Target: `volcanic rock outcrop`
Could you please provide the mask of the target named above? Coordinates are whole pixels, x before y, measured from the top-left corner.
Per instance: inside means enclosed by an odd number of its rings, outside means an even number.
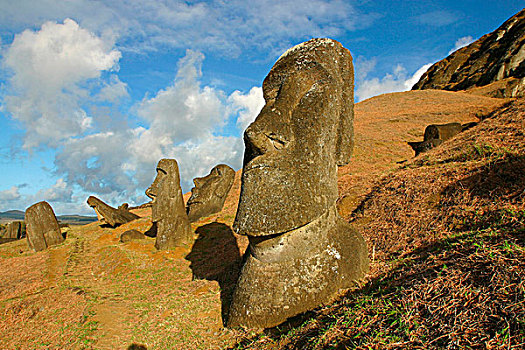
[[[432,65],[414,86],[412,90],[427,89],[437,89],[454,91],[467,90],[501,81],[494,89],[488,89],[485,94],[495,97],[518,97],[525,95],[525,10],[524,9],[501,25],[497,30],[482,37],[473,43],[456,51],[444,59]]]
[[[18,221],[12,221],[14,222],[10,222],[7,226],[6,232],[4,236],[4,238],[18,239],[22,238],[22,222]]]
[[[101,200],[94,196],[90,196],[87,200],[87,204],[94,209],[100,222],[104,224],[110,225],[112,227],[116,227],[134,220],[140,217],[130,212],[126,203],[120,206],[116,209],[110,206]]]
[[[338,197],[337,176],[337,164],[347,163],[353,147],[353,67],[351,53],[339,43],[330,39],[312,39],[289,50],[278,59],[263,83],[263,91],[266,104],[256,119],[246,130],[244,136],[245,150],[240,200],[233,230],[249,237],[249,244],[241,274],[234,294],[227,325],[231,327],[241,326],[263,328],[276,326],[288,318],[328,302],[342,290],[356,286],[368,269],[367,247],[363,237],[339,216],[335,205]]]
[[[26,235],[29,247],[36,251],[40,251],[64,241],[64,239],[61,233],[57,219],[51,206],[47,202],[43,201],[35,204],[26,209],[25,213],[26,231]]]
[[[160,250],[164,250],[176,247],[190,244],[193,240],[193,235],[186,211],[180,184],[180,178],[178,165],[175,159],[161,159],[158,163],[156,170],[157,174],[155,179],[151,186],[146,190],[146,195],[152,199],[152,220],[156,228],[156,240],[155,247]]]
[[[194,222],[202,218],[221,211],[227,196],[233,184],[235,172],[232,168],[224,164],[219,164],[213,168],[207,176],[193,179],[194,185],[191,191],[192,194],[187,203],[187,212],[190,222]]]

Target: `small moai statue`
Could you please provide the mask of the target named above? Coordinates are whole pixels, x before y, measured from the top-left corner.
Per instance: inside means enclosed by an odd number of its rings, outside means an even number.
[[[193,241],[193,234],[188,217],[186,213],[180,182],[180,178],[178,165],[175,159],[161,159],[158,163],[156,170],[157,174],[155,179],[151,186],[146,190],[146,195],[152,199],[152,220],[157,230],[155,247],[159,250],[164,250],[182,246],[189,246]]]
[[[53,210],[49,203],[43,201],[35,204],[26,209],[25,213],[26,231],[26,235],[29,247],[37,251],[44,250],[49,247],[63,242],[64,239],[61,233],[57,219]]]

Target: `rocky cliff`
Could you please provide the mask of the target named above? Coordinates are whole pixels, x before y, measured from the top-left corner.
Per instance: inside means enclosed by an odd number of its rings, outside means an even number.
[[[456,51],[446,58],[434,64],[429,69],[414,86],[412,90],[432,89],[451,90],[449,91],[469,90],[473,92],[494,97],[517,97],[525,95],[525,8],[501,25],[497,30],[485,35],[473,43]]]

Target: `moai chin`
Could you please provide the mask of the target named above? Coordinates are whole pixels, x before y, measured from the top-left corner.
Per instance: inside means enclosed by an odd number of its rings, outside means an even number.
[[[191,189],[192,194],[187,203],[187,211],[190,222],[194,222],[202,218],[221,211],[227,196],[233,184],[235,172],[232,168],[224,164],[219,164],[213,168],[207,176],[193,179],[195,186]]]
[[[185,208],[180,182],[179,168],[175,159],[161,159],[158,163],[156,170],[157,174],[155,179],[151,186],[146,190],[146,195],[152,199],[152,221],[157,227],[157,233],[155,247],[160,250],[170,249],[176,247],[189,245],[193,240],[193,235]]]
[[[368,269],[368,254],[364,238],[339,216],[335,205],[338,197],[337,178],[337,166],[348,163],[353,147],[353,67],[351,53],[336,41],[329,39],[312,39],[289,50],[278,59],[263,83],[265,105],[256,119],[246,130],[244,136],[245,150],[240,201],[234,224],[235,232],[248,236],[250,242],[245,261],[233,298],[228,319],[228,327],[243,326],[257,328],[273,327],[300,313],[310,310],[333,299],[343,290],[357,286]]]
[[[64,241],[63,237],[60,230],[59,225],[53,210],[49,203],[44,201],[34,204],[25,210],[26,231],[26,235],[29,247],[36,251],[40,251]]]

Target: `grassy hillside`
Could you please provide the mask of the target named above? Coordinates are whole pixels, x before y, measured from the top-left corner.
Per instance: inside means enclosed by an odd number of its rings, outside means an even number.
[[[234,348],[241,349],[446,349],[487,348],[522,349],[525,342],[525,139],[525,101],[517,100],[487,117],[476,127],[411,161],[378,182],[349,218],[367,238],[372,260],[372,269],[366,286],[343,297],[336,303],[253,338],[248,337]]]
[[[450,343],[460,330],[489,324],[502,342],[513,338],[521,324],[491,309],[477,313],[476,303],[489,302],[491,307],[519,317],[522,297],[513,304],[507,301],[520,295],[523,251],[518,230],[523,224],[523,200],[519,191],[523,191],[522,177],[503,172],[507,189],[497,196],[482,195],[468,187],[490,178],[496,164],[507,164],[503,169],[518,169],[523,152],[523,104],[514,103],[505,115],[488,118],[479,126],[427,154],[412,160],[412,151],[404,142],[420,139],[428,123],[467,122],[488,115],[509,101],[458,93],[435,91],[415,91],[381,96],[357,104],[355,120],[356,144],[355,157],[349,165],[339,170],[340,212],[359,227],[367,238],[373,263],[369,284],[335,304],[308,314],[283,327],[258,335],[248,331],[223,329],[223,321],[247,240],[231,231],[240,189],[239,171],[223,211],[193,224],[196,240],[191,248],[157,253],[152,238],[119,244],[119,235],[130,228],[145,232],[150,226],[150,208],[137,209],[142,218],[115,229],[101,227],[96,223],[71,228],[63,244],[38,253],[28,250],[25,240],[0,245],[0,349],[64,348],[71,349],[124,349],[132,344],[144,344],[149,349],[300,348],[341,348],[387,343],[399,348],[416,347],[415,338],[431,347]],[[450,313],[463,305],[480,317],[471,325],[461,322],[437,332],[431,323],[450,321]],[[462,300],[457,293],[466,293],[459,281],[472,288]],[[501,193],[488,185],[486,193]],[[489,289],[475,281],[486,281],[490,281]],[[484,299],[485,292],[494,290],[490,299]],[[499,289],[499,278],[509,283]],[[492,314],[497,315],[499,322],[491,320]],[[496,277],[490,274],[491,268],[498,272]],[[495,304],[493,295],[501,296]]]

